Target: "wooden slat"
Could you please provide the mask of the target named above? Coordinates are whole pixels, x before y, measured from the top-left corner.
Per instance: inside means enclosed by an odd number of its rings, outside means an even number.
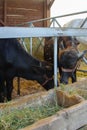
[[[45,10],[48,11],[44,13],[44,4],[43,4],[45,1],[45,5],[47,4],[46,3],[50,0],[0,0],[0,19],[8,26],[15,26],[22,23],[27,22],[38,19],[42,19],[42,18],[46,17],[50,17],[50,15],[51,14],[47,13],[51,11],[48,9]],[[43,27],[44,25],[44,21],[42,21],[38,23],[35,23],[35,26]],[[23,15],[23,17],[13,17],[13,15],[18,16],[16,15],[21,15],[19,16]],[[47,21],[45,21],[45,22],[47,26]],[[47,8],[47,6],[45,6],[45,8]],[[45,15],[46,13],[46,16]]]
[[[7,0],[4,0],[4,4],[3,11],[4,9],[3,13],[4,11],[4,17],[3,15],[4,19],[3,17],[4,21],[4,25],[6,25],[6,21],[7,9],[7,3],[6,5]]]

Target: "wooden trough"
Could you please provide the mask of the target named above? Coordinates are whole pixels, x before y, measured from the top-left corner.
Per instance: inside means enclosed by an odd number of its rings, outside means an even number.
[[[85,125],[86,123],[87,125],[87,101],[85,101],[83,102],[78,104],[66,109],[64,109],[61,111],[52,116],[45,119],[43,119],[35,123],[34,125],[26,127],[26,128],[20,130],[75,130]]]
[[[32,125],[22,129],[20,130],[76,130],[81,127],[87,124],[87,100],[86,100],[82,97],[80,95],[78,96],[80,100],[78,100],[73,104],[71,106],[71,103],[69,108],[69,106],[65,106],[68,107],[61,110],[54,115],[50,117],[43,119],[37,122]],[[8,108],[10,112],[16,109],[22,109],[26,107],[32,107],[30,106],[37,107],[39,105],[46,104],[46,102],[48,102],[54,104],[55,104],[55,99],[57,99],[57,103],[59,103],[59,97],[57,95],[60,90],[59,88],[57,89],[53,89],[47,92],[43,92],[26,96],[20,98],[12,101],[10,103],[0,104],[0,112],[2,112]],[[87,86],[87,80],[83,80],[83,81],[78,82],[71,85],[65,86],[68,87],[73,88],[77,88],[83,91],[84,89],[86,92]],[[65,99],[66,100],[65,98],[63,101],[63,103]],[[87,95],[87,93],[84,94]]]

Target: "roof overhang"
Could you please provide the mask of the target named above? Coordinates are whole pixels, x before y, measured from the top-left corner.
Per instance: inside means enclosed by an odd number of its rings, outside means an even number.
[[[53,4],[55,0],[50,0],[49,7],[50,9]]]

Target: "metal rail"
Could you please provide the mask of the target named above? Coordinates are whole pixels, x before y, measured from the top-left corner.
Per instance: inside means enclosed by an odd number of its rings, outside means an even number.
[[[83,14],[87,13],[87,11],[83,11],[79,12],[73,13],[61,15],[60,16],[52,17],[41,19],[34,20],[29,22],[21,23],[23,24],[18,24],[18,26],[24,25],[28,24],[29,26],[29,24],[43,21],[47,21],[47,20],[60,18],[71,16]]]
[[[23,27],[0,27],[0,38],[19,38],[34,37],[32,38],[37,37],[53,37],[57,36],[55,37],[62,36],[78,36],[78,37],[82,36],[87,37],[87,28],[80,28],[82,29],[76,28],[62,28],[62,30],[59,28],[53,27],[55,28],[51,27],[53,28],[49,27],[50,28],[46,27],[48,28],[37,27],[33,28]]]

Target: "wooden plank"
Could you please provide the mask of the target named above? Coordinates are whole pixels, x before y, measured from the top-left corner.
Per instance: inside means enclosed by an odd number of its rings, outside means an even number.
[[[3,26],[5,26],[5,24],[0,18],[0,24]]]
[[[6,1],[8,0],[4,0],[4,7],[3,8],[4,12],[3,16],[4,14],[4,24],[6,27],[6,20],[7,10],[7,6]]]
[[[19,1],[15,0],[7,0],[7,24],[8,26],[12,26],[16,25],[15,26],[22,23],[31,21],[36,19],[40,19],[44,18],[44,11],[43,2],[45,1],[41,0],[35,0],[29,1],[31,0],[25,0],[25,2],[22,0],[17,0]],[[42,21],[38,23],[35,23],[35,26],[40,26],[44,27],[43,26],[44,21]],[[17,17],[18,15],[23,16],[21,17]],[[44,0],[46,1],[48,0]],[[28,27],[28,24],[27,25]]]
[[[49,6],[50,0],[44,0],[43,7],[43,12],[44,16],[42,17],[46,18],[50,17],[50,9],[48,8]],[[46,27],[50,25],[50,20],[43,21],[44,25],[42,26]]]

